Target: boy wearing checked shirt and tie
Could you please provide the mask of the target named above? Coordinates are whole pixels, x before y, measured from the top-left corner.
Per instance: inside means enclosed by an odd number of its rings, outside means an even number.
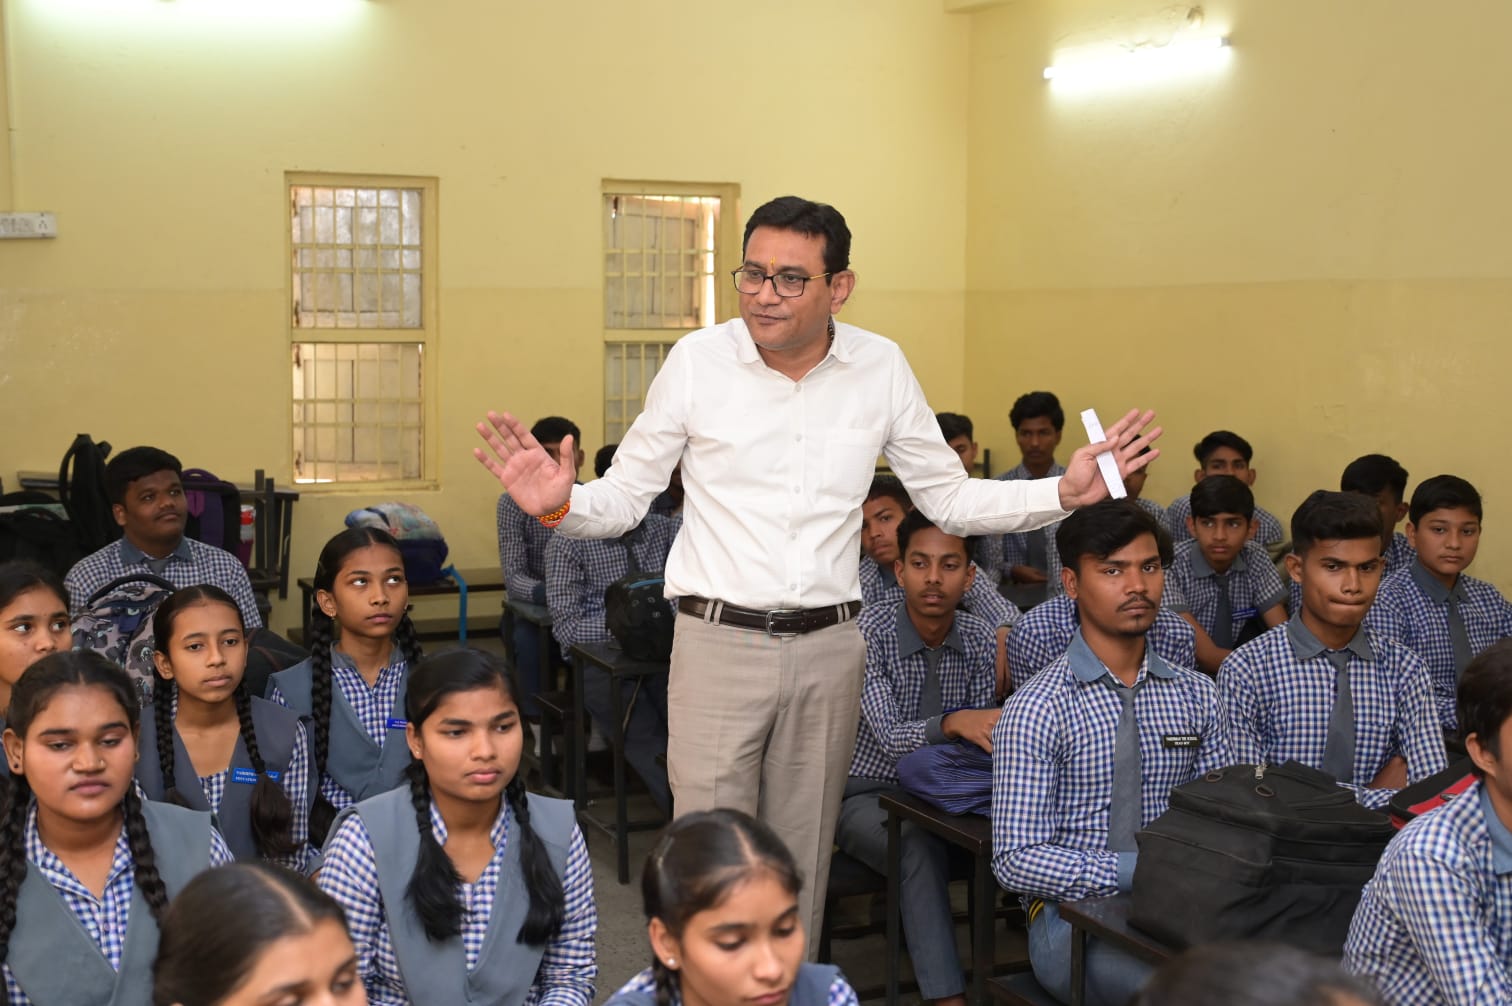
[[[1056,536],[1066,594],[1076,603],[1080,624],[1065,654],[1030,679],[1010,698],[993,733],[992,867],[1001,887],[1024,895],[1029,917],[1029,955],[1038,982],[1061,1002],[1070,1001],[1071,926],[1059,917],[1058,903],[1128,891],[1136,859],[1135,832],[1167,809],[1170,789],[1233,762],[1219,715],[1214,683],[1196,671],[1168,664],[1145,641],[1160,605],[1171,545],[1154,516],[1128,501],[1105,501],[1075,512],[1064,520]],[[1087,1003],[1125,1004],[1149,974],[1149,966],[1100,941],[1092,940],[1086,958]]]
[[[1360,494],[1318,491],[1305,500],[1292,518],[1293,552],[1286,557],[1287,573],[1301,585],[1302,609],[1283,625],[1232,652],[1223,663],[1216,680],[1236,763],[1279,763],[1293,759],[1331,774],[1366,807],[1382,808],[1397,790],[1445,768],[1445,752],[1426,667],[1414,652],[1364,624],[1380,583],[1382,568],[1380,516],[1373,502]]]

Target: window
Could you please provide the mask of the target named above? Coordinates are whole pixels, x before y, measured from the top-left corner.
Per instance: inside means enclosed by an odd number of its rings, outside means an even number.
[[[737,301],[727,273],[738,258],[740,236],[735,218],[738,186],[605,181],[603,190],[605,351],[605,438],[608,443],[618,442],[643,407],[645,393],[672,343],[683,333],[734,315]]]
[[[411,484],[429,480],[433,471],[435,331],[435,179],[290,174],[288,178],[291,294],[292,428],[294,482],[304,484]]]

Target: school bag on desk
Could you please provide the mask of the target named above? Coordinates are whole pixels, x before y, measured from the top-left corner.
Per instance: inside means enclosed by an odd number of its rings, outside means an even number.
[[[398,542],[405,569],[406,578],[414,585],[433,584],[443,579],[449,549],[438,525],[417,505],[399,502],[386,502],[351,511],[344,520],[349,528],[374,527],[387,531]]]
[[[632,548],[639,532],[638,528],[620,539],[628,558],[629,572],[605,589],[605,618],[606,628],[624,653],[635,660],[664,662],[670,660],[673,640],[674,614],[670,604],[664,595],[665,581],[662,571],[642,571]]]
[[[1386,815],[1363,807],[1329,775],[1294,761],[1278,765],[1233,765],[1172,789],[1168,810],[1137,835],[1138,851],[1131,893],[1130,923],[1176,948],[1227,939],[1275,939],[1321,954],[1340,954],[1363,889],[1395,831]]]

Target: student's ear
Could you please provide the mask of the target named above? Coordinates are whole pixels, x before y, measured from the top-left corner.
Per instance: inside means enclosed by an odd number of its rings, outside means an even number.
[[[1500,768],[1497,761],[1481,743],[1478,733],[1470,733],[1464,739],[1466,750],[1476,767],[1488,777],[1497,778],[1500,774]]]
[[[423,761],[424,745],[415,724],[407,721],[405,728],[406,742],[414,761]]]
[[[1255,538],[1259,528],[1259,524],[1258,520],[1251,518],[1248,525],[1248,531],[1246,537],[1246,541],[1251,541]]]
[[[1401,522],[1408,512],[1408,506],[1405,502],[1401,502],[1396,505],[1395,512],[1395,518],[1393,522],[1393,526]]]
[[[1200,467],[1193,471],[1193,479],[1194,485],[1201,482],[1205,475],[1204,468]]]
[[[965,580],[964,581],[964,591],[969,591],[973,585],[976,575],[976,566],[968,559],[967,563]]]
[[[1190,515],[1185,518],[1185,526],[1190,537],[1195,537],[1195,520],[1193,516]]]
[[[1063,566],[1061,570],[1061,575],[1063,590],[1067,597],[1073,600],[1077,600],[1077,577],[1075,572],[1069,568]]]
[[[831,313],[838,313],[854,290],[856,282],[856,274],[847,268],[831,276],[829,281],[831,303],[830,307]]]
[[[904,565],[903,560],[900,558],[895,560],[893,564],[894,579],[901,583],[901,575],[904,569]]]
[[[1253,487],[1257,476],[1256,470],[1252,468],[1246,468],[1242,479],[1247,486]]]
[[[334,619],[336,614],[336,606],[333,594],[324,590],[317,590],[315,596],[316,603],[322,612],[329,618]]]
[[[670,970],[677,970],[680,966],[680,946],[660,918],[653,917],[648,924],[649,941],[658,960]]]
[[[23,775],[24,764],[22,755],[23,745],[22,740],[13,729],[6,728],[0,740],[3,744],[7,763],[12,775]]]
[[[1286,571],[1292,582],[1300,584],[1301,580],[1302,558],[1295,553],[1287,553],[1284,557],[1284,563]]]
[[[1410,546],[1415,552],[1417,549],[1417,540],[1416,542],[1417,530],[1416,526],[1413,522],[1409,521],[1404,525],[1405,536]]]
[[[121,504],[111,504],[111,511],[114,519],[118,526],[126,527],[126,512],[125,507]]]
[[[170,681],[174,680],[174,676],[170,662],[166,654],[159,650],[155,650],[153,654],[154,662],[159,675],[165,680]]]

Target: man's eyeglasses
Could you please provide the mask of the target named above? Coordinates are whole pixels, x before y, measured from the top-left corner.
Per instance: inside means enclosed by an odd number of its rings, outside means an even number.
[[[732,271],[732,275],[736,289],[742,294],[755,295],[760,293],[765,283],[770,280],[777,295],[783,298],[796,298],[804,293],[807,281],[831,276],[831,272],[825,272],[811,276],[789,273],[767,274],[759,269],[747,267]]]

